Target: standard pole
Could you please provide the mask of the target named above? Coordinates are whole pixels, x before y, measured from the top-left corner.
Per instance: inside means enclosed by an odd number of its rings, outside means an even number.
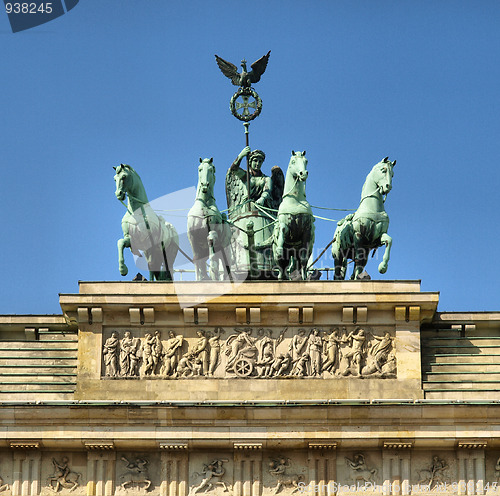
[[[246,156],[247,166],[246,174],[247,190],[248,208],[249,212],[251,210],[250,203],[250,193],[251,189],[250,184],[250,160],[249,155]],[[245,130],[246,146],[249,146],[249,128],[250,124],[249,122],[245,122],[244,124]]]

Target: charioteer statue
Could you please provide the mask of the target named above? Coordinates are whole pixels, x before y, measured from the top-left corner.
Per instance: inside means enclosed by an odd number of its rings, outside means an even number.
[[[273,167],[271,177],[264,174],[261,169],[265,159],[265,153],[260,150],[252,151],[249,145],[249,123],[261,113],[262,101],[251,85],[258,82],[265,71],[269,60],[270,52],[251,64],[251,70],[247,71],[246,60],[241,61],[242,72],[233,64],[216,55],[216,61],[223,74],[229,78],[233,84],[240,87],[231,99],[230,108],[233,115],[239,120],[244,122],[246,141],[246,145],[229,168],[226,177],[226,193],[229,212],[228,218],[238,229],[233,243],[236,271],[242,274],[248,273],[249,277],[253,279],[271,277],[273,261],[272,252],[272,240],[273,228],[284,189],[284,174],[278,166]],[[248,158],[246,170],[240,166],[244,157]]]
[[[280,167],[273,166],[270,177],[261,171],[265,158],[265,153],[260,150],[252,150],[247,145],[239,154],[228,170],[226,176],[226,193],[228,209],[228,218],[239,228],[235,238],[234,252],[236,256],[236,265],[239,271],[250,271],[248,250],[253,248],[254,252],[252,277],[259,278],[271,277],[272,261],[272,236],[276,215],[282,198],[284,182],[284,176]],[[248,173],[240,165],[244,157],[248,157]],[[253,240],[248,239],[248,222],[252,222]]]

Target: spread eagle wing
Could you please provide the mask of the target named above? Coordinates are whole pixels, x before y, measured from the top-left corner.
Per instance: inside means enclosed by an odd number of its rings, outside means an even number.
[[[251,65],[252,70],[249,74],[250,80],[253,84],[259,81],[261,76],[266,70],[271,51],[253,63]]]
[[[227,172],[225,182],[227,203],[228,209],[228,219],[234,218],[233,211],[236,207],[243,204],[247,199],[247,190],[246,185],[230,168]],[[234,213],[237,215],[239,208]]]
[[[238,72],[238,68],[233,64],[223,59],[217,55],[215,55],[216,61],[222,73],[231,80],[233,85],[239,86],[241,81],[241,76]],[[267,66],[267,61],[266,64]],[[264,69],[265,71],[265,66]]]
[[[278,211],[279,206],[281,203],[284,191],[285,176],[282,170],[279,166],[273,166],[271,172],[271,191],[272,201],[270,207]]]

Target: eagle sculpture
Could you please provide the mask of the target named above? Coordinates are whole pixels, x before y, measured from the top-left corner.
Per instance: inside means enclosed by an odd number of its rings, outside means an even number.
[[[246,88],[251,87],[251,84],[259,81],[262,74],[265,72],[271,52],[269,52],[253,63],[251,65],[252,70],[247,73],[246,60],[242,60],[241,65],[243,69],[241,73],[238,73],[238,68],[233,64],[226,61],[217,55],[215,55],[216,61],[222,73],[230,79],[233,85],[240,86]]]

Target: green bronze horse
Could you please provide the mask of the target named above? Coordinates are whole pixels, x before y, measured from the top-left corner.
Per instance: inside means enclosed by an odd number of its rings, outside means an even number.
[[[293,152],[288,167],[285,178],[283,198],[278,210],[278,214],[273,233],[273,256],[279,272],[278,280],[288,279],[288,272],[293,265],[299,273],[302,280],[307,280],[307,266],[314,242],[314,219],[310,205],[306,199],[305,187],[308,175],[307,166],[306,152]]]
[[[144,255],[150,272],[150,280],[172,280],[171,268],[178,252],[179,246],[178,235],[173,225],[165,221],[162,217],[157,215],[151,207],[148,200],[144,186],[138,174],[130,165],[123,164],[114,168],[116,172],[114,178],[116,185],[116,197],[123,203],[126,197],[128,198],[127,205],[127,211],[122,220],[123,239],[118,240],[119,269],[122,276],[127,275],[128,269],[124,260],[124,248],[129,247],[134,255],[140,256]]]
[[[392,239],[387,233],[389,223],[389,219],[384,207],[385,198],[392,188],[393,171],[396,161],[391,162],[387,157],[374,166],[366,178],[361,195],[360,205],[354,214],[350,214],[339,222],[334,235],[332,247],[332,255],[335,261],[335,280],[341,280],[345,279],[348,258],[353,260],[355,264],[351,279],[359,279],[367,263],[370,250],[386,245],[382,261],[379,265],[378,269],[381,274],[385,273],[389,262]]]
[[[217,207],[214,195],[215,175],[215,168],[212,158],[202,160],[200,157],[200,163],[198,167],[198,182],[195,202],[188,213],[187,224],[187,233],[192,249],[195,268],[196,281],[209,279],[216,280],[221,279],[219,268],[223,267],[224,274],[222,278],[231,278],[230,271],[231,257],[231,245],[232,231],[230,225]],[[209,274],[207,274],[207,260],[209,260]]]

